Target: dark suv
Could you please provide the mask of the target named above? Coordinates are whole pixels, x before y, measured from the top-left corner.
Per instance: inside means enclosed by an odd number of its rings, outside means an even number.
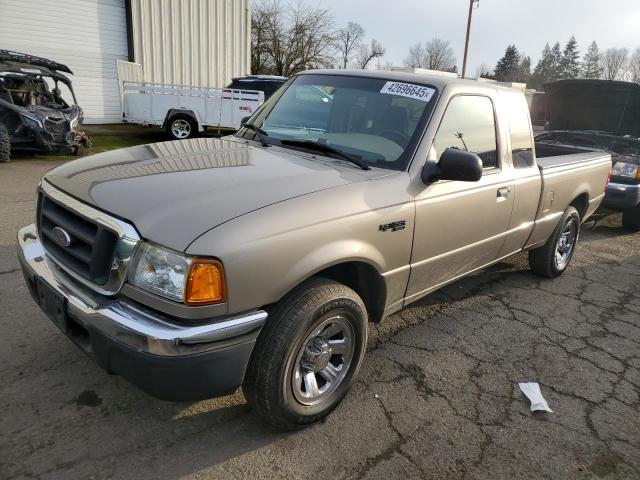
[[[280,86],[286,82],[287,77],[266,75],[249,75],[249,76],[233,78],[231,83],[226,87],[228,88],[240,90],[255,90],[264,92],[266,101]]]

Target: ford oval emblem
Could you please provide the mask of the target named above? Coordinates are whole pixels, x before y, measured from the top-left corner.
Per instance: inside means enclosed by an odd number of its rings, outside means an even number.
[[[65,230],[57,226],[52,229],[53,239],[59,246],[64,247],[69,247],[71,243],[71,238],[69,234]]]

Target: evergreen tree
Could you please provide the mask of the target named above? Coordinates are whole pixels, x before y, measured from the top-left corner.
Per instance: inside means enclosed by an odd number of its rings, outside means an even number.
[[[559,78],[564,79],[576,79],[580,74],[580,64],[579,60],[580,56],[578,49],[578,45],[574,35],[573,34],[565,46],[560,63],[560,73]]]
[[[524,83],[528,83],[532,77],[531,70],[531,58],[528,56],[522,56],[519,66],[518,81]]]
[[[563,56],[560,44],[559,42],[556,42],[551,50],[550,63],[548,69],[548,77],[546,78],[546,82],[552,82],[557,80],[561,78],[562,68],[562,62]]]
[[[530,82],[531,87],[538,89],[541,89],[548,80],[550,73],[550,66],[552,62],[551,55],[552,55],[551,48],[547,42],[542,52],[542,55],[535,68]]]
[[[597,42],[593,41],[590,45],[584,57],[582,68],[582,77],[589,79],[598,79],[602,77],[603,71],[601,56]]]
[[[515,45],[508,45],[502,58],[498,61],[494,70],[495,77],[499,81],[516,81],[516,79],[519,75],[520,59],[520,55]]]

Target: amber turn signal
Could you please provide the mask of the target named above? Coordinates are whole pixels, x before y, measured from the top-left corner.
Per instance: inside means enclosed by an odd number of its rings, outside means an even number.
[[[207,259],[194,259],[191,264],[189,271],[186,288],[185,303],[189,305],[203,305],[207,304],[220,303],[226,300],[226,293],[223,266],[219,261]]]

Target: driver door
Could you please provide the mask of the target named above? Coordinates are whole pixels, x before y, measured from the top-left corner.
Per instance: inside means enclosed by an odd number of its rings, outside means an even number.
[[[441,180],[427,185],[416,197],[416,215],[414,241],[411,263],[411,271],[406,300],[412,301],[461,276],[495,261],[505,240],[513,205],[513,189],[509,165],[504,163],[500,152],[493,100],[487,96],[475,95],[458,95],[451,98],[445,112],[429,153],[429,161],[436,161],[446,148],[464,149],[478,154],[483,162],[483,176],[478,182],[469,182]]]

